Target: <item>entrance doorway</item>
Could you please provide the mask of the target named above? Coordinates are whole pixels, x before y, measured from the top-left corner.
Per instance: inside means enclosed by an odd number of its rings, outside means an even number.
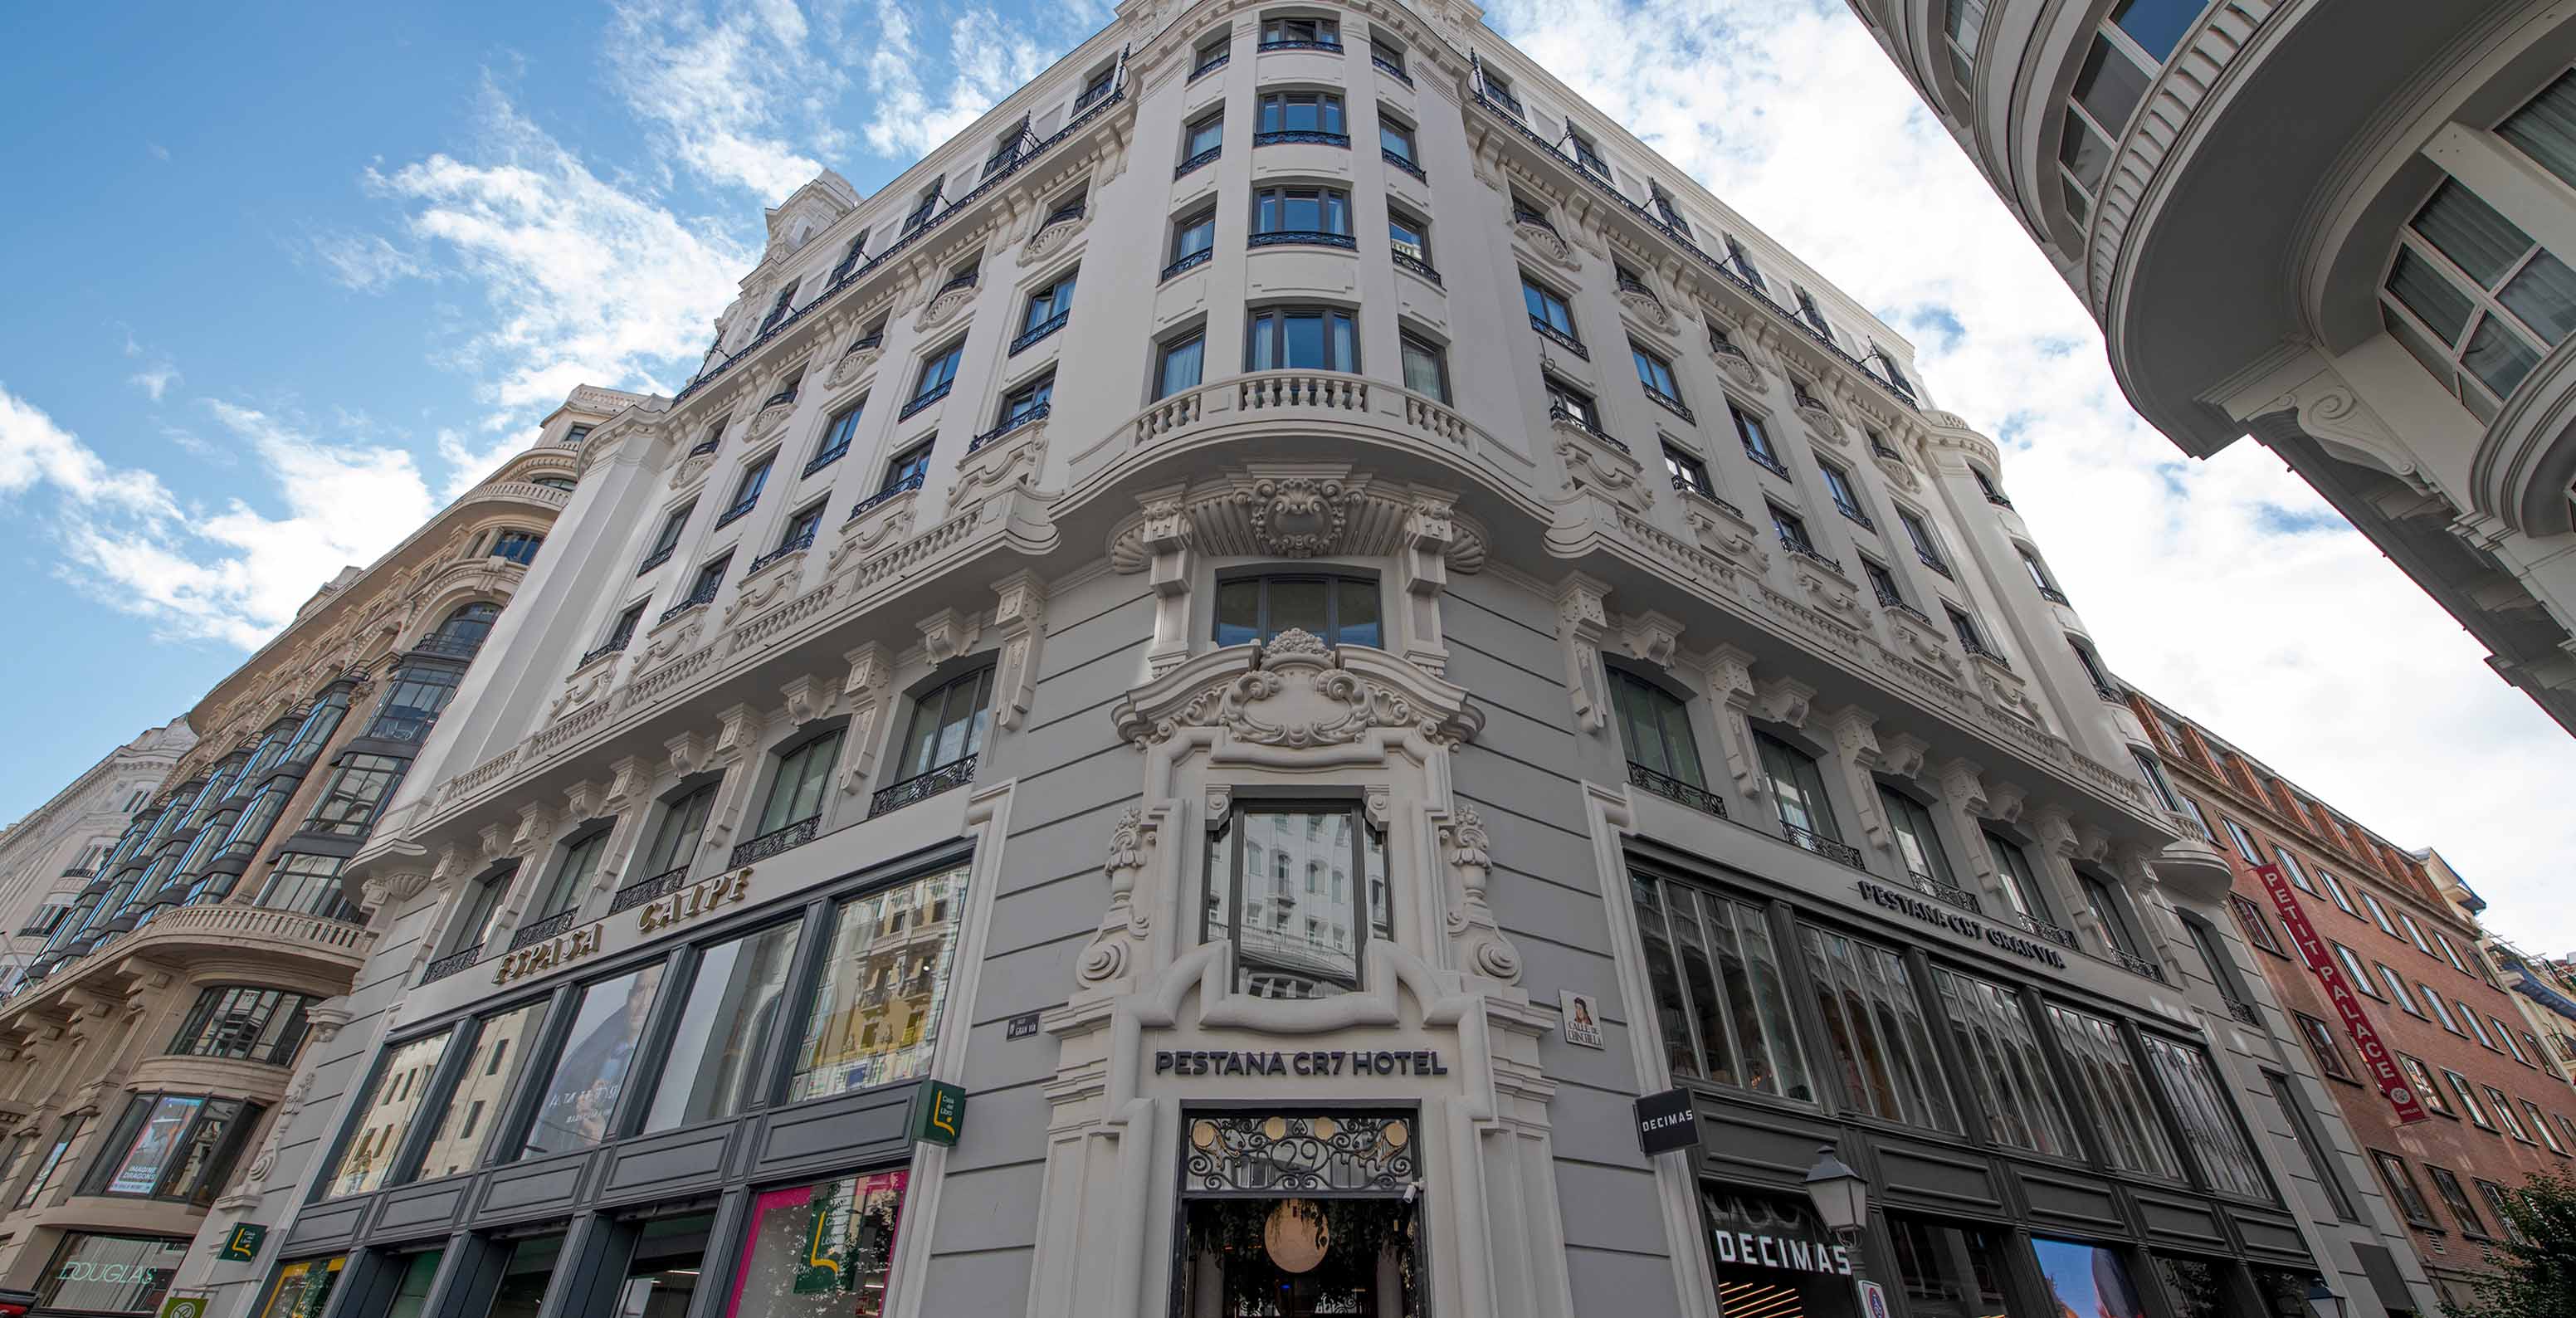
[[[1193,1112],[1185,1122],[1174,1318],[1415,1318],[1420,1312],[1419,1190],[1412,1115],[1377,1112]]]

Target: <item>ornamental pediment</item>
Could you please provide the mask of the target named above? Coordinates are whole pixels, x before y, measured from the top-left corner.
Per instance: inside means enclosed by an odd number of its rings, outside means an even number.
[[[1113,708],[1119,735],[1142,748],[1185,740],[1206,746],[1211,761],[1293,767],[1381,763],[1397,745],[1418,742],[1417,750],[1452,746],[1473,739],[1484,723],[1484,712],[1470,701],[1468,692],[1380,649],[1354,646],[1331,647],[1308,632],[1291,628],[1268,642],[1222,648],[1185,662],[1137,689]]]
[[[1455,508],[1455,493],[1382,478],[1343,464],[1252,464],[1153,500],[1118,525],[1111,535],[1110,556],[1114,569],[1127,574],[1145,569],[1152,556],[1147,541],[1185,538],[1197,552],[1213,555],[1301,559],[1326,556],[1386,556],[1416,545],[1438,544],[1449,568],[1466,574],[1481,570],[1487,554],[1488,538],[1483,526]]]

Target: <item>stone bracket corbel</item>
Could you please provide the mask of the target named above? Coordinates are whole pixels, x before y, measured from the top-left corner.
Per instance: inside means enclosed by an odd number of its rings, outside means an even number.
[[[844,738],[840,788],[847,795],[862,791],[871,778],[877,745],[874,729],[880,713],[889,697],[893,663],[883,645],[872,642],[845,653],[849,668],[841,690],[851,707],[847,732]]]
[[[1599,651],[1608,630],[1607,585],[1578,572],[1569,576],[1558,590],[1558,635],[1566,667],[1567,684],[1577,731],[1597,733],[1609,724],[1608,691]]]
[[[1035,573],[1024,570],[1003,579],[994,586],[998,599],[994,622],[1000,647],[994,679],[994,722],[1003,729],[1019,728],[1032,702],[1042,643],[1046,587]]]
[[[1730,645],[1720,645],[1708,657],[1706,668],[1712,711],[1729,773],[1740,791],[1757,800],[1768,792],[1751,740],[1748,716],[1755,698],[1755,680],[1751,672],[1753,660],[1749,653]]]
[[[1884,753],[1875,730],[1876,716],[1855,704],[1836,711],[1828,719],[1848,781],[1854,807],[1869,843],[1882,851],[1893,851],[1895,840],[1889,820],[1879,798],[1874,772],[1882,762]]]
[[[1158,677],[1188,659],[1192,645],[1189,626],[1194,525],[1181,499],[1186,487],[1177,485],[1147,493],[1143,500],[1144,519],[1140,528],[1140,542],[1148,557],[1149,586],[1155,599],[1154,637],[1146,657],[1150,676]]]
[[[1406,614],[1403,657],[1435,675],[1444,675],[1448,652],[1442,627],[1439,599],[1447,584],[1447,558],[1457,534],[1451,508],[1455,497],[1442,492],[1419,492],[1407,516],[1398,567]]]

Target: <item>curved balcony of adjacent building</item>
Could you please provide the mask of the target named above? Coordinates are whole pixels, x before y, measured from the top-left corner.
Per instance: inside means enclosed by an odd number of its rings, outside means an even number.
[[[247,973],[312,975],[345,981],[363,962],[377,935],[361,924],[287,910],[225,903],[157,907],[150,918],[128,932],[98,941],[89,951],[67,955],[42,979],[0,1005],[0,1022],[21,1018],[25,1013],[62,1012],[76,993],[120,992],[145,977],[172,968],[238,963]]]

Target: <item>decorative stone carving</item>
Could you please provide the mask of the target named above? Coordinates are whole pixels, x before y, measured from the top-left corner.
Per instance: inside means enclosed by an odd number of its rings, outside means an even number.
[[[361,905],[372,914],[418,897],[430,885],[431,873],[425,870],[406,870],[383,873],[366,880],[361,889]]]
[[[1883,748],[1876,734],[1876,715],[1858,706],[1847,706],[1835,712],[1829,721],[1842,766],[1867,842],[1883,850],[1893,849],[1894,836],[1879,797],[1873,773],[1883,760]]]
[[[1917,662],[1937,670],[1954,680],[1964,677],[1964,667],[1959,657],[1925,618],[1893,607],[1881,611],[1905,653]]]
[[[1304,477],[1259,480],[1250,490],[1238,492],[1235,498],[1249,507],[1254,539],[1272,556],[1301,558],[1336,552],[1348,522],[1350,506],[1356,496],[1341,480]]]
[[[1449,868],[1459,884],[1455,900],[1446,919],[1457,964],[1464,970],[1506,983],[1517,983],[1523,966],[1516,948],[1502,932],[1485,896],[1491,867],[1490,842],[1477,811],[1463,807],[1441,830]]]
[[[637,666],[639,672],[651,669],[664,661],[696,649],[702,630],[702,618],[693,612],[677,625],[665,625],[651,633]]]
[[[1626,648],[1633,657],[1661,668],[1670,669],[1676,654],[1683,625],[1662,613],[1650,611],[1621,620],[1620,628]]]
[[[1770,552],[1760,531],[1732,505],[1713,498],[1686,497],[1682,500],[1685,520],[1702,548],[1759,574],[1767,572],[1770,562]]]
[[[1891,483],[1910,493],[1919,493],[1922,484],[1921,477],[1901,454],[1893,451],[1883,451],[1873,446],[1870,458]]]
[[[998,601],[994,622],[999,641],[993,691],[995,724],[1005,729],[1018,727],[1033,699],[1043,631],[1045,585],[1033,572],[1023,571],[1005,578],[995,586]]]
[[[1929,744],[1910,734],[1896,734],[1882,740],[1880,771],[1890,776],[1900,778],[1916,778],[1924,771]]]
[[[947,496],[947,515],[952,516],[1012,484],[1034,486],[1046,453],[1048,421],[1041,418],[973,449],[961,461]]]
[[[1135,898],[1137,883],[1158,846],[1168,810],[1158,808],[1150,819],[1141,805],[1127,807],[1112,833],[1103,867],[1111,891],[1110,903],[1093,938],[1077,964],[1076,979],[1085,987],[1096,987],[1122,979],[1130,973],[1135,958],[1152,929],[1151,912]]]
[[[1761,369],[1743,349],[1730,343],[1722,346],[1712,346],[1711,356],[1723,375],[1739,388],[1757,392],[1764,389],[1767,382]]]
[[[746,429],[746,439],[755,442],[766,439],[783,429],[796,410],[796,400],[791,398],[785,401],[773,403],[763,408],[752,417]]]
[[[1139,512],[1120,522],[1110,535],[1109,556],[1114,571],[1133,574],[1153,566],[1158,583],[1191,552],[1223,557],[1293,557],[1318,555],[1397,556],[1419,546],[1445,522],[1445,537],[1433,534],[1446,568],[1468,574],[1481,570],[1488,548],[1483,526],[1454,508],[1455,495],[1449,491],[1384,479],[1345,464],[1261,462],[1192,483],[1161,487],[1139,493]],[[1186,584],[1177,580],[1157,593],[1185,594]],[[1430,521],[1420,520],[1425,505],[1437,511]],[[1158,653],[1166,640],[1158,628]]]
[[[882,709],[892,698],[893,664],[884,646],[873,642],[847,652],[848,673],[842,685],[842,694],[852,705],[839,784],[843,793],[854,794],[864,789],[872,774],[877,739],[872,732]]]
[[[922,635],[925,655],[933,666],[945,663],[974,649],[981,635],[981,623],[976,617],[959,613],[953,609],[943,609],[916,624]]]
[[[1554,450],[1565,467],[1569,484],[1578,489],[1590,489],[1633,511],[1643,512],[1652,507],[1654,496],[1653,484],[1645,479],[1645,469],[1634,456],[1614,448],[1570,420],[1558,419],[1553,423],[1560,436]]]
[[[1570,575],[1557,591],[1557,632],[1566,663],[1567,686],[1578,731],[1597,732],[1608,725],[1609,699],[1598,650],[1609,629],[1606,608],[1607,586],[1579,573]]]
[[[610,657],[575,671],[549,707],[548,722],[560,721],[569,713],[609,694],[617,668],[614,658]]]
[[[1792,555],[1797,582],[1810,599],[1824,612],[1851,626],[1866,627],[1870,611],[1858,601],[1857,585],[1808,555]]]
[[[844,352],[825,373],[823,382],[827,388],[837,390],[855,384],[871,371],[883,356],[882,344],[874,347],[854,349]]]
[[[1024,244],[1016,262],[1025,267],[1050,258],[1070,245],[1075,237],[1086,231],[1093,208],[1086,206],[1081,214],[1043,227]]]
[[[1451,497],[1444,492],[1420,491],[1404,523],[1404,544],[1397,557],[1397,574],[1402,593],[1402,654],[1434,675],[1445,674],[1447,655],[1439,603],[1446,588],[1448,557],[1456,541],[1458,527]]]
[[[744,579],[733,597],[725,606],[719,621],[719,627],[730,627],[738,620],[753,618],[794,593],[806,551],[798,550],[781,556],[762,566],[758,572]]]
[[[1341,650],[1300,629],[1290,628],[1255,650],[1255,667],[1242,671],[1242,648],[1232,647],[1202,655],[1118,702],[1112,712],[1121,737],[1140,746],[1161,743],[1189,729],[1211,729],[1222,751],[1261,763],[1278,759],[1277,753],[1359,748],[1375,763],[1380,737],[1419,737],[1430,746],[1451,746],[1472,738],[1484,722],[1483,712],[1468,702],[1464,690],[1430,678],[1377,648]],[[1416,674],[1414,680],[1390,680],[1393,667]],[[1192,676],[1224,675],[1221,680],[1192,682]],[[1305,756],[1294,756],[1283,763],[1308,764]]]
[[[1987,793],[1988,807],[1985,812],[1989,817],[2008,823],[2019,822],[2027,799],[2026,790],[2017,784],[2009,782],[1998,782],[1990,785]]]
[[[684,490],[700,482],[714,461],[714,452],[685,454],[673,468],[669,481],[670,488],[675,491]]]
[[[1955,757],[1940,766],[1939,774],[1944,800],[1961,810],[1971,820],[1989,814],[1989,797],[1982,775],[1982,767],[1974,761]]]
[[[1583,267],[1581,259],[1574,248],[1555,231],[1541,224],[1525,220],[1514,223],[1513,230],[1515,239],[1544,262],[1568,272],[1579,272]]]
[[[899,491],[843,523],[836,543],[827,556],[827,570],[837,573],[856,561],[863,561],[878,551],[909,538],[914,522],[914,506],[919,496],[918,488]]]
[[[1820,403],[1811,402],[1798,405],[1795,410],[1813,436],[1838,446],[1846,445],[1849,435],[1844,424]]]
[[[1662,300],[1647,291],[1623,287],[1617,294],[1624,308],[1643,322],[1659,330],[1669,333],[1675,331],[1679,322]]]
[[[946,323],[974,301],[978,295],[979,285],[970,285],[938,293],[929,300],[915,320],[914,327],[917,331],[931,331]]]
[[[1788,677],[1776,677],[1758,681],[1754,687],[1755,709],[1765,720],[1792,728],[1803,728],[1810,711],[1810,703],[1817,690],[1813,686]]]
[[[833,688],[810,674],[802,674],[781,685],[780,692],[786,727],[799,727],[826,712],[832,704],[835,693]]]
[[[1757,697],[1751,654],[1731,645],[1719,645],[1704,660],[1707,682],[1722,749],[1731,778],[1748,797],[1758,800],[1768,793],[1768,777],[1760,772],[1759,760],[1751,741],[1748,717]]]

